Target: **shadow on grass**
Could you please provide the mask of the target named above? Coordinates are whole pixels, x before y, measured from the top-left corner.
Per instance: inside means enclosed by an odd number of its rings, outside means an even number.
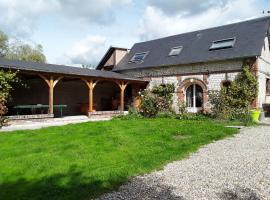
[[[86,178],[79,172],[72,168],[68,173],[64,174],[57,174],[49,177],[45,177],[41,179],[37,180],[32,180],[20,179],[13,182],[2,182],[0,185],[0,195],[1,199],[10,200],[49,200],[73,200],[88,199],[110,190],[115,189],[122,183],[127,179],[124,177],[114,177],[108,180],[99,180],[95,178]]]
[[[32,180],[20,179],[13,182],[2,182],[0,185],[0,195],[1,199],[10,200],[72,200],[91,199],[105,193],[116,189],[127,180],[126,177],[117,176],[104,180],[100,180],[93,178],[86,178],[79,172],[72,168],[67,174],[58,174],[38,180]],[[158,199],[179,200],[183,200],[183,198],[174,195],[170,187],[158,184],[153,184],[135,178],[123,186],[125,189],[118,192],[108,193],[102,196],[101,199],[105,197],[108,199],[131,199],[135,200],[148,199]]]

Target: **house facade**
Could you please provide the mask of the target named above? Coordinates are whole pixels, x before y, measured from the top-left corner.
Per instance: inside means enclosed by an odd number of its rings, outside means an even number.
[[[176,88],[174,96],[174,106],[176,110],[179,103],[185,103],[190,112],[197,112],[201,110],[206,110],[210,108],[209,99],[209,91],[217,91],[228,85],[234,80],[238,73],[242,71],[243,66],[249,66],[258,79],[259,85],[259,94],[253,106],[269,110],[270,100],[270,68],[269,31],[270,17],[265,17],[227,25],[173,36],[135,44],[118,63],[115,64],[111,69],[115,72],[146,80],[148,80],[150,89],[154,85],[164,83],[173,83]],[[101,65],[97,69],[103,69]]]
[[[110,111],[114,112],[127,110],[129,105],[138,106],[138,94],[140,90],[162,83],[173,83],[176,89],[174,95],[174,108],[177,112],[179,103],[187,105],[189,112],[206,111],[210,109],[209,96],[210,91],[218,91],[223,87],[227,87],[242,70],[244,66],[248,66],[257,77],[259,85],[259,95],[252,105],[258,108],[263,108],[270,114],[270,52],[269,48],[270,28],[270,17],[264,17],[218,27],[181,34],[149,41],[137,43],[130,49],[110,47],[94,70],[60,65],[36,63],[0,59],[0,69],[17,71],[20,78],[28,87],[16,86],[12,94],[12,99],[9,103],[9,115],[23,116],[20,118],[31,118],[52,117],[59,114],[59,107],[64,107],[63,115],[76,115],[85,114],[90,116]]]

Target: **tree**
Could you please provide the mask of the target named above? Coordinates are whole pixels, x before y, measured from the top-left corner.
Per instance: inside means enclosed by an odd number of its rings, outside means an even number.
[[[0,57],[5,57],[7,55],[9,47],[8,42],[8,36],[1,31],[0,32]]]
[[[5,57],[8,59],[15,60],[30,61],[44,63],[46,62],[46,58],[44,54],[43,53],[43,49],[42,45],[39,44],[34,47],[34,48],[32,47],[28,44],[24,44],[20,42],[16,42],[15,44],[10,45],[8,53]]]
[[[0,57],[6,58],[7,59],[16,60],[29,61],[45,63],[46,62],[46,58],[43,52],[43,46],[39,44],[33,47],[30,45],[22,42],[16,39],[15,40],[11,42],[6,34],[1,31],[0,32]]]
[[[28,44],[15,40],[11,43],[7,35],[0,31],[0,57],[9,59],[18,60],[38,62],[44,63],[46,62],[46,58],[44,54],[43,53],[43,49],[41,45],[37,45],[34,47]],[[20,80],[16,77],[16,72],[15,72],[0,70],[0,129],[6,121],[6,117],[3,117],[7,112],[6,102],[8,101],[10,97],[10,93],[12,89],[12,85]]]

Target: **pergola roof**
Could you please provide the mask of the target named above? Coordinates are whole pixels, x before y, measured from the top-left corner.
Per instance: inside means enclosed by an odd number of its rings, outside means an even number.
[[[40,63],[34,62],[30,62],[14,60],[0,59],[0,69],[7,69],[23,71],[23,72],[46,73],[57,74],[61,75],[78,76],[88,78],[94,78],[122,80],[130,81],[145,82],[144,80],[135,78],[133,77],[118,73],[109,71],[94,70],[85,68],[74,67],[62,65],[50,64]]]

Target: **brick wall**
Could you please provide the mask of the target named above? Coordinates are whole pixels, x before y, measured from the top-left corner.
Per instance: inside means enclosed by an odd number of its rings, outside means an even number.
[[[152,68],[129,70],[121,71],[121,73],[131,75],[137,77],[160,77],[165,76],[190,75],[199,74],[214,73],[230,71],[240,71],[242,68],[243,60],[231,60],[231,61],[209,62],[210,63],[194,64],[178,66],[169,66],[157,68]]]
[[[162,67],[154,69],[143,69],[129,70],[122,72],[122,73],[139,77],[145,78],[149,78],[150,82],[147,88],[151,88],[155,85],[163,83],[173,83],[176,89],[173,98],[173,108],[177,111],[180,94],[179,93],[179,88],[181,84],[184,81],[191,79],[200,80],[205,84],[207,88],[207,92],[211,90],[220,90],[222,81],[227,80],[233,80],[242,68],[243,60],[235,60],[233,61],[215,62],[203,64],[196,64],[185,66]],[[206,93],[204,100],[207,101],[208,97]],[[204,102],[205,106],[208,102]]]

